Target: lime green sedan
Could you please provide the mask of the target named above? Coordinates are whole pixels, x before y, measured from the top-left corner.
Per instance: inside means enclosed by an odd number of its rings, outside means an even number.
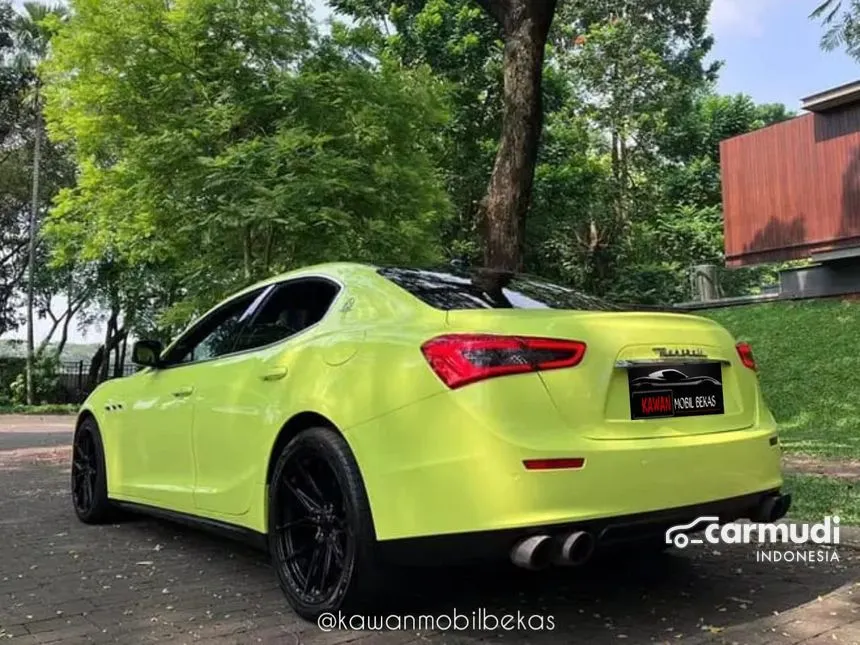
[[[623,309],[535,277],[480,270],[430,271],[331,263],[278,276],[236,294],[201,317],[166,348],[153,341],[136,342],[132,359],[143,368],[132,376],[101,384],[82,406],[74,438],[72,494],[76,515],[85,523],[107,522],[117,510],[130,510],[196,524],[265,545],[289,602],[305,618],[336,610],[352,611],[378,597],[393,566],[498,557],[528,569],[582,564],[597,550],[631,546],[663,549],[666,529],[706,516],[772,521],[786,513],[791,500],[783,494],[776,423],[761,396],[752,350],[710,319],[657,311]]]

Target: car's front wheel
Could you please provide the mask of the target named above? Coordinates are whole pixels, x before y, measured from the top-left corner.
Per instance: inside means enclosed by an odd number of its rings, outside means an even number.
[[[89,524],[103,523],[111,519],[113,509],[107,495],[107,477],[103,445],[99,429],[95,420],[90,417],[82,421],[76,430],[73,441],[73,453],[71,469],[71,491],[73,504],[76,515],[83,522]]]
[[[377,596],[383,585],[383,568],[375,552],[375,536],[368,499],[357,464],[346,442],[336,431],[325,428],[313,428],[301,432],[288,443],[276,462],[269,488],[269,546],[273,564],[281,586],[291,605],[299,615],[312,620],[324,613],[342,611],[348,613],[366,608]]]

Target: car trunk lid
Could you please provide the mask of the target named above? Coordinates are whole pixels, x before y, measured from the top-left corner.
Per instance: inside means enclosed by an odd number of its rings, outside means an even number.
[[[540,377],[552,402],[574,431],[596,440],[634,439],[683,436],[741,429],[752,426],[756,416],[757,384],[755,373],[740,362],[734,340],[726,330],[713,321],[695,316],[651,311],[584,312],[544,309],[490,309],[484,310],[456,310],[447,312],[447,324],[455,332],[500,334],[577,340],[587,343],[585,358],[576,368],[540,371]],[[637,418],[633,408],[642,404],[639,382],[632,388],[640,399],[631,399],[631,378],[645,378],[649,383],[640,386],[648,395],[663,396],[672,392],[672,409],[648,418]],[[721,390],[723,404],[720,413],[704,415],[715,410],[706,404],[715,402],[703,397],[716,396],[715,389]],[[667,370],[677,371],[690,381],[690,388],[660,379],[681,379]],[[652,409],[662,401],[656,399],[644,407]],[[546,405],[546,401],[534,401],[535,406]]]

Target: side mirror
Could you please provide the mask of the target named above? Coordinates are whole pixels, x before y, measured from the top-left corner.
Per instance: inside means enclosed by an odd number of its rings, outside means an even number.
[[[162,344],[157,341],[142,340],[135,343],[133,346],[131,359],[134,364],[145,367],[152,367],[156,368],[160,366],[160,357],[162,350]]]

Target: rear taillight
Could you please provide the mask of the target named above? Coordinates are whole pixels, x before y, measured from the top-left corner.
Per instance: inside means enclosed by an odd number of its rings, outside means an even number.
[[[741,361],[744,366],[752,370],[757,371],[757,366],[753,354],[751,346],[745,342],[737,343],[737,351]]]
[[[449,388],[454,389],[478,381],[499,376],[571,367],[578,365],[582,360],[587,347],[583,342],[554,339],[474,334],[453,334],[438,337],[426,342],[421,349],[432,369]]]

